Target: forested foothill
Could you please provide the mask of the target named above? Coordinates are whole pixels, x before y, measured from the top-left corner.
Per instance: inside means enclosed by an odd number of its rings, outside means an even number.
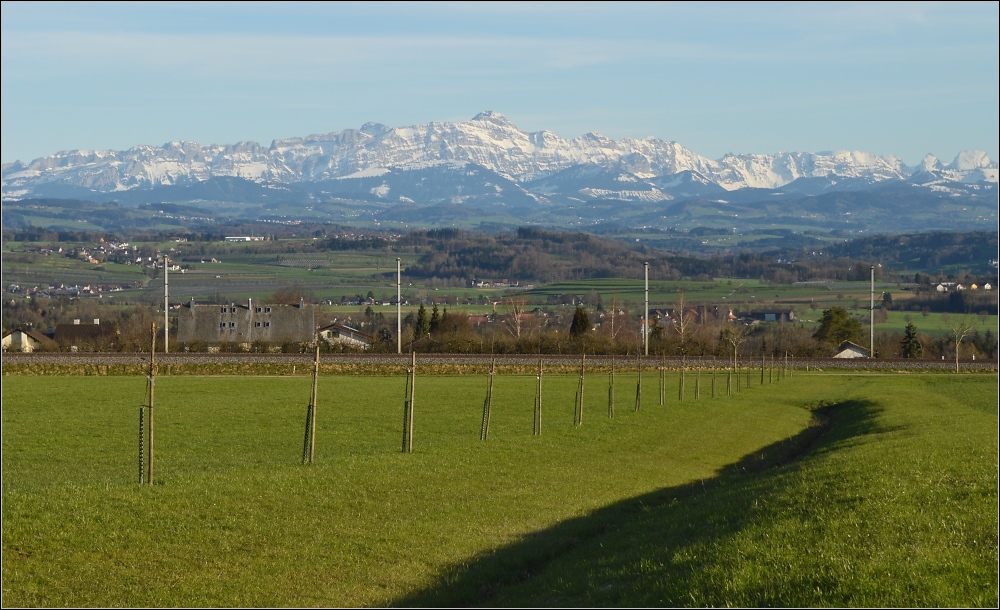
[[[46,332],[77,320],[98,319],[115,327],[115,336],[86,342],[75,349],[135,351],[147,343],[150,323],[163,321],[162,256],[170,257],[171,302],[244,302],[248,298],[276,303],[310,302],[319,306],[318,324],[348,323],[370,336],[373,351],[396,350],[395,290],[396,258],[400,258],[403,276],[403,343],[419,351],[466,353],[636,353],[641,342],[644,264],[650,276],[650,353],[710,357],[726,353],[723,330],[736,325],[746,328],[743,349],[747,352],[829,357],[839,341],[848,340],[868,346],[869,284],[874,266],[876,306],[874,312],[876,356],[950,358],[956,349],[950,326],[969,319],[973,327],[963,342],[964,357],[996,358],[997,232],[933,233],[845,238],[827,235],[823,246],[668,250],[648,245],[670,232],[589,233],[530,227],[489,231],[448,228],[399,231],[304,223],[233,222],[200,230],[72,231],[32,227],[3,229],[3,330],[30,327]],[[834,342],[818,329],[823,313],[841,307],[857,325]],[[690,230],[685,239],[723,238],[729,234],[716,229]],[[301,351],[305,345],[258,345],[253,350]],[[173,342],[174,349],[203,350],[207,344],[181,345]],[[246,351],[246,344],[215,346],[220,350]],[[580,328],[577,310],[588,315],[588,328]],[[170,213],[196,213],[184,206],[173,206]],[[232,236],[253,236],[253,241],[225,241]],[[351,347],[323,344],[322,349],[347,350]]]

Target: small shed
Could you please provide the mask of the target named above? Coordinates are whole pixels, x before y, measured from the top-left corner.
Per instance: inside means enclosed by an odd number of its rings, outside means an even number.
[[[838,347],[833,356],[835,358],[869,358],[869,350],[850,341],[843,341]]]

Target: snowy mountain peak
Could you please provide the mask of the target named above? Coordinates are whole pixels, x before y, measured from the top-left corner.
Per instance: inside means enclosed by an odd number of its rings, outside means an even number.
[[[920,170],[929,172],[942,169],[942,165],[938,158],[932,154],[927,154],[922,161],[918,168]]]
[[[492,110],[488,110],[479,113],[472,118],[470,122],[487,122],[506,127],[516,128],[512,122],[507,117],[500,113]]]
[[[377,137],[382,135],[391,130],[391,127],[380,123],[368,122],[361,126],[359,131]]]
[[[998,172],[997,165],[982,151],[970,150],[960,152],[952,163],[945,167],[935,155],[928,154],[910,177],[911,182],[940,189],[942,184],[947,183],[977,184],[982,182],[997,183]]]
[[[966,151],[961,151],[956,157],[953,162],[948,168],[963,171],[968,171],[980,169],[997,169],[996,163],[991,160],[985,152],[976,150],[968,150]]]

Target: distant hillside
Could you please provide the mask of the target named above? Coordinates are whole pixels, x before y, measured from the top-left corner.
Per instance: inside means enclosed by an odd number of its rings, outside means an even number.
[[[877,243],[867,238],[829,245],[823,251],[809,248],[704,256],[683,255],[621,240],[604,238],[584,233],[521,228],[513,232],[489,233],[451,229],[410,231],[391,244],[378,236],[366,240],[333,238],[317,243],[319,249],[378,249],[390,247],[420,253],[420,260],[406,271],[416,277],[447,280],[496,279],[548,282],[589,278],[642,277],[644,263],[649,262],[651,275],[663,279],[679,280],[684,278],[708,280],[714,277],[758,278],[781,283],[816,280],[864,281],[869,278],[870,265],[879,263],[878,279],[905,269],[935,273],[947,271],[946,266],[960,267],[965,272],[993,277],[997,272],[982,255],[991,245],[995,255],[998,235],[989,233],[914,235],[895,236],[895,242]],[[908,266],[903,261],[918,261],[925,256],[924,267]]]
[[[963,233],[941,232],[892,235],[875,235],[830,245],[826,249],[830,256],[876,261],[884,265],[915,270],[935,270],[958,266],[965,268],[974,273],[996,273],[995,263],[998,255],[998,233],[977,231]]]

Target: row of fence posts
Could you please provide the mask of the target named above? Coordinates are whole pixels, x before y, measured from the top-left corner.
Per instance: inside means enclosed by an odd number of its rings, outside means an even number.
[[[742,391],[743,377],[745,373],[745,384],[748,389],[751,385],[751,367],[748,363],[741,369],[739,360],[735,360],[732,368],[727,367],[727,396],[731,396],[734,391],[734,379],[736,392]],[[761,354],[760,386],[765,384],[765,374],[768,383],[773,383],[775,379],[775,368],[776,358],[772,353],[769,367],[766,356]],[[787,352],[777,361],[777,377],[779,381],[792,374],[792,368],[790,358]],[[716,370],[715,361],[713,359],[712,397],[715,397]]]
[[[411,353],[411,364],[407,371],[407,384],[404,399],[404,430],[403,453],[412,452],[413,427],[413,380],[416,369],[416,355]],[[487,373],[487,388],[484,400],[480,440],[488,440],[493,398],[493,390],[496,373],[496,359],[494,355]],[[584,352],[581,357],[577,388],[574,404],[574,427],[583,425],[585,375],[586,371],[586,356]],[[541,435],[542,381],[543,373],[542,357],[539,355],[534,402],[533,435]],[[727,367],[727,396],[732,396],[733,380],[735,376],[737,393],[742,391],[741,373],[745,372],[747,389],[751,384],[751,368],[748,364],[741,372],[737,359],[733,368]],[[616,365],[615,356],[611,354],[611,361],[608,376],[608,419],[615,419],[615,397]],[[659,369],[659,405],[665,404],[666,381],[666,357],[662,354]],[[637,355],[636,363],[637,377],[635,412],[640,411],[642,383],[642,357]],[[678,400],[682,402],[685,398],[685,375],[687,371],[687,360],[685,355],[679,374]],[[789,357],[786,351],[783,364],[779,361],[778,379],[791,374]],[[702,367],[698,366],[695,372],[694,398],[700,400]],[[717,375],[717,361],[713,357],[711,384],[711,397],[716,399]],[[761,356],[761,385],[765,385],[766,355]],[[774,383],[775,358],[772,353],[768,383]]]
[[[413,449],[413,394],[416,369],[416,352],[411,354],[411,363],[407,370],[407,378],[404,396],[403,453],[411,453]],[[496,358],[494,355],[487,373],[487,388],[484,400],[480,440],[488,440],[493,400],[493,390],[496,373]],[[583,424],[583,413],[586,366],[585,352],[581,357],[577,388],[574,404],[574,426],[578,427]],[[542,387],[543,370],[542,357],[539,356],[535,391],[533,421],[533,436],[541,435]],[[608,378],[608,418],[613,419],[615,415],[615,383],[616,377],[615,358],[612,354]],[[733,368],[727,367],[727,396],[732,396],[733,380],[735,367],[736,391],[741,391],[741,373],[737,359]],[[666,357],[662,354],[659,369],[659,405],[665,404],[666,372]],[[642,358],[638,354],[636,360],[637,380],[635,406],[636,413],[640,410],[642,385]],[[678,401],[685,401],[685,375],[687,368],[687,360],[684,356],[679,376]],[[711,385],[711,397],[716,399],[717,362],[713,357]],[[695,399],[700,399],[701,381],[701,366],[695,371]],[[779,366],[779,379],[790,373],[789,358],[786,351],[783,366]],[[762,354],[761,365],[761,385],[764,385],[766,360]],[[773,383],[775,359],[772,355],[768,380]],[[750,387],[750,367],[745,365],[746,387]],[[315,376],[313,399],[315,402]]]
[[[146,404],[139,407],[139,484],[153,485],[154,427],[153,411],[155,394],[155,381],[157,370],[155,356],[156,326],[153,322],[151,329],[151,346],[147,380]],[[306,417],[302,459],[303,464],[313,464],[315,456],[316,420],[320,352],[317,345],[313,366],[311,391]],[[416,353],[411,351],[411,361],[407,369],[404,399],[402,453],[413,453],[414,395],[416,371]],[[496,357],[493,357],[488,373],[487,390],[483,406],[483,414],[480,439],[484,441],[488,440],[496,372]],[[540,436],[542,431],[542,394],[543,362],[540,354],[536,379],[533,422],[533,435]],[[574,427],[583,425],[584,388],[586,369],[586,355],[581,353],[580,369],[574,409]],[[608,419],[615,418],[615,402],[616,360],[612,354],[608,380]],[[736,392],[742,391],[739,360],[735,360],[733,367],[727,367],[726,396],[732,396],[735,369]],[[765,355],[761,359],[761,386],[765,383],[765,368],[769,384],[775,381],[775,357],[772,353],[769,369]],[[635,412],[640,411],[642,386],[642,358],[637,354],[636,361],[637,381],[635,399]],[[665,404],[666,368],[665,355],[661,355],[659,370],[659,405]],[[778,381],[792,373],[787,351],[782,361],[778,362]],[[679,376],[678,399],[683,402],[687,360],[684,356]],[[713,357],[711,385],[711,397],[716,399],[717,363]],[[695,399],[700,399],[700,383],[701,369],[699,365],[695,380]],[[751,375],[750,366],[745,366],[746,384],[749,389]]]

